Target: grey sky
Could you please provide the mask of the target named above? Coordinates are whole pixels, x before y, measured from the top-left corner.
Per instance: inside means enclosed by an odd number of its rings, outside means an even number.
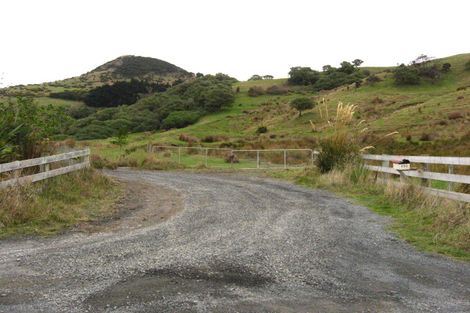
[[[130,54],[160,58],[193,72],[213,73],[223,72],[243,80],[254,74],[270,74],[276,77],[286,77],[290,67],[300,65],[320,69],[323,64],[336,65],[343,60],[363,59],[366,66],[395,64],[408,61],[422,53],[437,57],[470,52],[470,39],[468,41],[470,1],[422,1],[418,0],[370,1],[365,0],[347,1],[331,0],[325,1],[277,0],[263,1],[182,0],[150,1],[139,0],[125,1],[85,0],[75,1],[1,0],[0,5],[0,29],[1,33],[0,62],[0,76],[3,72],[3,85],[35,83],[57,80],[81,74],[121,55]]]

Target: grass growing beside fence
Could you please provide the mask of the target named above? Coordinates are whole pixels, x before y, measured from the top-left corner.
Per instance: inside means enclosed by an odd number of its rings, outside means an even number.
[[[0,191],[0,237],[18,234],[31,234],[48,235],[53,234],[78,223],[94,220],[112,213],[114,209],[114,204],[121,192],[121,188],[118,184],[93,169],[87,169],[52,178],[45,181],[16,188],[10,188]]]
[[[313,188],[319,188],[329,190],[346,196],[369,208],[379,214],[394,218],[390,228],[403,239],[412,244],[421,250],[443,254],[459,259],[470,261],[470,209],[469,205],[427,195],[419,191],[418,187],[408,186],[401,187],[393,184],[381,184],[374,182],[374,176],[359,167],[349,167],[342,171],[334,170],[326,174],[321,174],[316,170],[294,170],[270,172],[267,174],[273,177],[288,180],[298,184]]]

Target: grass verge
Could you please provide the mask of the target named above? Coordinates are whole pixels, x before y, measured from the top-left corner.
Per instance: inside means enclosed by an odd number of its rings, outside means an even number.
[[[112,214],[114,210],[114,205],[122,190],[120,185],[93,169],[88,169],[56,177],[38,183],[7,189],[0,191],[0,238],[18,234],[27,235],[31,234],[44,235],[51,235],[56,233],[76,224],[93,220]]]
[[[341,172],[334,170],[330,173],[321,175],[317,170],[309,170],[292,170],[269,172],[268,175],[272,177],[290,181],[307,187],[325,189],[345,196],[369,208],[378,214],[392,217],[393,221],[389,228],[401,238],[418,248],[419,250],[441,254],[465,261],[470,261],[470,205],[428,196],[415,187],[398,187],[392,184],[378,184],[373,182],[373,178],[368,174],[354,182],[356,173],[354,169],[347,169]]]

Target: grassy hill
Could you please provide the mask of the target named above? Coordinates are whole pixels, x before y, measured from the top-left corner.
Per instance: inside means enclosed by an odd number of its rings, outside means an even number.
[[[369,130],[363,139],[365,145],[375,145],[374,153],[399,153],[441,155],[469,155],[470,147],[470,71],[465,70],[464,65],[470,58],[470,54],[461,54],[436,61],[443,63],[447,62],[451,64],[451,71],[447,73],[436,83],[424,82],[416,86],[395,86],[390,68],[373,68],[382,81],[372,85],[364,84],[356,89],[354,85],[341,87],[334,90],[317,93],[310,91],[306,88],[292,88],[287,95],[264,95],[251,98],[247,93],[250,87],[259,86],[265,88],[270,86],[287,84],[285,79],[239,82],[234,85],[234,89],[239,88],[235,102],[230,109],[204,117],[197,123],[188,127],[164,132],[132,134],[129,147],[145,146],[149,142],[164,144],[187,145],[179,140],[181,133],[202,139],[208,136],[214,136],[222,139],[211,143],[198,143],[207,146],[227,146],[251,148],[288,147],[315,147],[317,140],[326,134],[325,118],[321,116],[319,106],[306,112],[299,118],[297,112],[289,107],[289,101],[300,96],[307,96],[324,102],[330,113],[334,112],[339,101],[357,105],[357,120],[365,120],[365,125]],[[89,142],[105,154],[114,154],[115,147],[109,144],[109,140]],[[257,134],[257,128],[266,125],[268,132],[264,134]],[[397,135],[384,138],[384,134],[398,131]],[[316,126],[312,130],[311,122]]]
[[[69,91],[74,92],[76,91],[85,92],[97,87],[107,84],[112,84],[119,81],[128,81],[132,79],[136,79],[145,80],[149,82],[167,82],[171,83],[177,80],[184,80],[193,76],[192,74],[183,69],[165,61],[154,58],[137,56],[127,55],[108,62],[82,75],[58,81],[38,84],[11,86],[6,88],[0,89],[0,101],[8,99],[9,97],[26,96],[34,97],[40,105],[47,104],[60,105],[66,107],[78,106],[84,103],[77,101],[51,98],[49,94],[53,93]]]

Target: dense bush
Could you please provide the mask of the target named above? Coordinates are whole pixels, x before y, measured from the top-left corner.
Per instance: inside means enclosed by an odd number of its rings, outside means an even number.
[[[214,76],[209,75],[187,82],[181,84],[169,90],[168,94],[177,96],[183,99],[191,99],[194,101],[196,108],[209,112],[216,112],[233,103],[235,95],[232,89],[231,84],[236,81],[236,80],[224,74],[220,73]]]
[[[470,71],[470,60],[466,62],[465,65],[465,70]]]
[[[450,71],[451,65],[450,63],[445,63],[440,66],[434,61],[429,57],[425,55],[421,55],[414,60],[407,66],[403,64],[397,67],[394,71],[394,77],[396,85],[416,85],[420,83],[422,79],[429,81],[433,83],[440,79],[442,75],[442,73],[446,73]]]
[[[338,71],[334,71],[322,76],[316,83],[314,86],[315,91],[316,90],[330,90],[346,84],[350,84],[354,82],[356,79],[353,75],[349,75],[343,72]]]
[[[84,118],[92,114],[96,111],[94,108],[89,107],[85,105],[80,105],[76,106],[71,106],[71,107],[67,109],[67,114],[74,118],[75,119],[79,119]]]
[[[233,79],[226,75],[218,74],[216,76],[208,75],[191,80],[170,88],[165,92],[143,98],[133,105],[108,108],[102,109],[84,118],[77,120],[69,130],[69,134],[81,139],[95,139],[116,136],[120,125],[124,125],[129,132],[154,131],[154,130],[184,127],[196,122],[204,114],[220,111],[234,101],[234,93],[231,86]]]
[[[40,156],[43,150],[47,148],[47,143],[51,136],[63,133],[69,124],[70,118],[66,114],[64,109],[60,107],[48,106],[40,106],[35,103],[32,98],[19,98],[15,101],[6,103],[0,103],[0,161],[6,161],[19,158],[31,158]]]
[[[394,71],[393,76],[394,74],[395,83],[398,85],[416,85],[420,83],[420,78],[418,72],[415,68],[401,64],[401,65],[397,67]]]
[[[182,128],[195,123],[200,118],[200,114],[199,112],[189,111],[175,111],[177,112],[172,112],[163,120],[162,127],[164,129],[178,128]]]
[[[168,86],[167,84],[155,83],[150,83],[133,79],[129,82],[123,81],[118,82],[112,85],[105,85],[91,90],[83,99],[88,106],[95,107],[113,107],[125,104],[134,104],[140,97],[140,95],[155,92],[162,92],[166,90]]]
[[[318,80],[320,76],[319,72],[313,70],[309,67],[293,67],[290,69],[288,81],[290,84],[297,85],[312,85]]]
[[[323,90],[330,90],[343,85],[359,82],[365,77],[369,75],[371,72],[363,71],[359,71],[358,67],[362,64],[362,60],[356,59],[352,63],[345,61],[341,63],[339,68],[332,67],[331,65],[324,65],[322,74],[307,67],[293,67],[289,73],[288,83],[295,85],[312,85],[314,90],[318,91]]]

